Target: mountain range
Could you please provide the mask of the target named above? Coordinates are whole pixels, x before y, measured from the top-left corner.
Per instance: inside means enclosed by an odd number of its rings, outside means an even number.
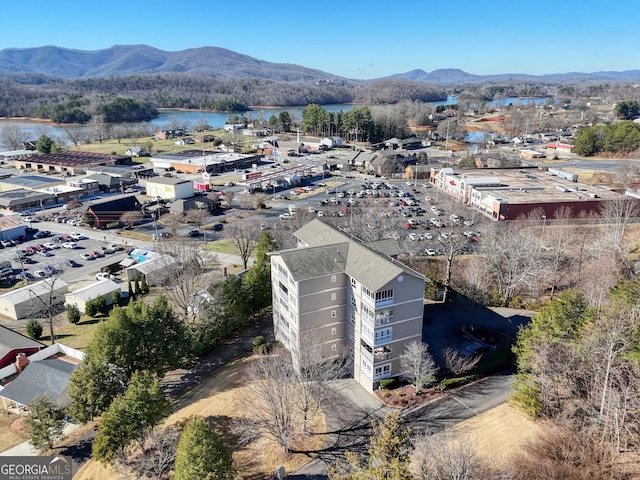
[[[223,78],[258,78],[281,81],[326,82],[362,82],[363,80],[351,80],[318,70],[287,63],[274,63],[258,59],[223,48],[209,46],[172,52],[145,45],[116,45],[106,49],[90,51],[48,46],[21,49],[11,48],[0,50],[0,75],[14,77],[37,76],[55,77],[65,79],[87,78],[155,73],[178,73]],[[434,84],[463,84],[494,83],[510,81],[564,82],[605,81],[640,81],[640,70],[610,71],[587,73],[574,72],[543,75],[512,74],[476,75],[457,69],[441,69],[430,72],[417,69],[404,73],[395,74],[384,78],[398,78]]]

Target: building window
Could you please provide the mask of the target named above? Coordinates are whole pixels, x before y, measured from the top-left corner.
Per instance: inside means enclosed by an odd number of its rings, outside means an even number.
[[[351,278],[351,283],[352,287],[356,287],[356,280],[353,278]]]
[[[378,379],[388,377],[391,373],[391,364],[384,364],[386,365],[382,365],[375,367],[374,374],[374,379]]]
[[[331,351],[336,352],[337,350],[337,346],[336,344],[332,344],[331,349]]]
[[[362,371],[368,375],[369,377],[371,376],[372,366],[372,365],[363,358],[361,360],[361,367]]]
[[[331,313],[331,317],[334,318],[338,315],[337,314],[335,310],[332,310]]]
[[[374,343],[376,346],[384,344],[389,343],[393,340],[393,328],[391,327],[380,329],[375,331],[374,338]]]
[[[336,275],[332,275],[331,278],[331,282],[334,283],[337,281],[337,277]]]
[[[375,297],[376,303],[385,302],[390,300],[392,301],[394,297],[394,293],[393,289],[388,289],[390,290],[385,290],[376,292]]]
[[[279,282],[279,286],[282,291],[286,294],[288,294],[288,288],[281,282]]]
[[[336,335],[337,332],[337,328],[336,327],[332,327],[331,330],[331,335]]]
[[[363,294],[368,297],[372,299],[374,299],[375,298],[373,292],[370,291],[370,290],[363,286],[362,289]]]
[[[361,325],[362,330],[361,331],[363,336],[365,336],[369,339],[372,339],[373,337],[373,329],[369,326],[363,323]]]
[[[337,294],[336,293],[332,293],[331,296],[331,300],[336,300],[337,296]]]

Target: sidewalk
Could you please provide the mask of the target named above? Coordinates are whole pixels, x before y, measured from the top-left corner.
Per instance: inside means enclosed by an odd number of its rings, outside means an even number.
[[[28,442],[30,441],[26,441],[19,444],[0,453],[0,456],[38,456],[39,452]],[[67,423],[65,426],[63,431],[65,436],[69,435],[72,432],[80,426],[77,424]]]

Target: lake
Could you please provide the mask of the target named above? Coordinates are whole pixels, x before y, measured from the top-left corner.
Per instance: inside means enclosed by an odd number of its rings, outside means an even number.
[[[186,122],[193,125],[203,120],[215,129],[223,127],[231,114],[227,113],[172,109],[160,109],[158,117],[150,121],[126,124],[121,125],[149,125],[159,130],[166,126],[174,119],[182,123]],[[57,125],[50,125],[45,122],[21,119],[0,119],[0,129],[7,126],[16,125],[36,139],[38,129],[46,125],[52,137],[57,137],[63,142],[68,142],[63,126]],[[262,117],[267,120],[271,115],[278,116],[282,111],[287,111],[299,121],[304,107],[299,105],[296,107],[267,107],[255,108],[251,111],[244,114],[250,118],[258,118]],[[497,99],[487,103],[492,106],[502,106],[512,104],[526,104],[531,102],[538,104],[546,102],[548,98],[529,98],[510,97],[502,99]],[[346,104],[323,105],[326,111],[335,113],[341,111],[346,112],[360,105]],[[432,107],[457,103],[457,97],[450,96],[446,101],[428,102]]]

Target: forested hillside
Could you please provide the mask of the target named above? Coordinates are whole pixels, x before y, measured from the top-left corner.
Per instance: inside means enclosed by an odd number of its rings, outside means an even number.
[[[251,106],[296,106],[312,104],[392,104],[404,100],[436,101],[447,99],[444,89],[417,82],[405,80],[383,80],[357,85],[340,85],[328,83],[281,82],[254,78],[220,79],[171,73],[160,75],[140,75],[72,80],[48,80],[42,77],[31,78],[26,82],[0,78],[0,117],[33,116],[43,118],[51,118],[50,112],[55,111],[57,106],[68,104],[72,98],[81,112],[76,112],[73,121],[85,122],[116,97],[124,97],[148,103],[152,108],[180,108],[225,111],[242,111]]]

